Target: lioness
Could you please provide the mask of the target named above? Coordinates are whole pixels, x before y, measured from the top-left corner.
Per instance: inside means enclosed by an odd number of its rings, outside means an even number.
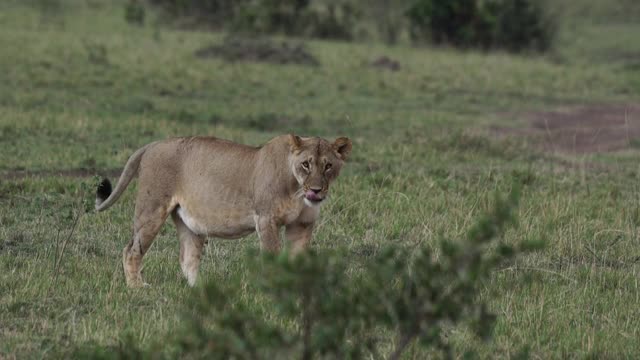
[[[195,284],[202,252],[206,236],[235,239],[257,231],[262,249],[277,252],[280,248],[279,230],[282,225],[294,252],[304,249],[310,243],[313,226],[319,214],[319,205],[326,199],[331,182],[336,179],[352,148],[349,138],[341,137],[332,143],[322,138],[281,135],[261,147],[251,147],[212,137],[196,137],[174,138],[149,144],[136,151],[128,160],[113,193],[109,180],[105,178],[97,188],[96,211],[103,211],[115,203],[135,175],[139,175],[132,240],[123,250],[123,264],[127,286],[136,287],[144,285],[141,275],[141,261],[164,222],[170,214],[176,226],[180,243],[180,266],[190,286]]]

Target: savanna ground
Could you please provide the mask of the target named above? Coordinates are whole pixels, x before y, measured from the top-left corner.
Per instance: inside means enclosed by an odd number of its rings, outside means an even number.
[[[153,140],[180,135],[207,134],[255,145],[288,131],[330,137],[347,135],[354,140],[353,157],[335,186],[316,233],[314,246],[321,249],[345,247],[355,259],[369,256],[387,243],[435,244],[440,237],[462,238],[475,216],[490,206],[493,192],[507,192],[514,178],[525,184],[519,211],[519,228],[508,231],[505,242],[541,237],[547,239],[546,248],[496,272],[482,295],[496,294],[491,307],[499,316],[492,342],[480,342],[463,330],[452,330],[449,338],[459,351],[474,349],[482,358],[509,357],[526,349],[533,358],[636,358],[640,356],[640,195],[638,155],[640,74],[640,7],[634,1],[565,0],[557,6],[562,23],[560,40],[551,55],[519,56],[425,48],[311,41],[306,44],[320,66],[230,62],[194,56],[195,51],[221,41],[222,35],[156,26],[134,27],[124,21],[122,3],[72,0],[62,2],[14,1],[0,2],[0,301],[0,358],[62,357],[89,343],[111,345],[128,338],[147,346],[177,329],[190,290],[179,273],[177,241],[174,226],[167,223],[145,259],[144,276],[153,287],[137,290],[125,289],[120,254],[130,235],[135,183],[109,212],[83,214],[83,197],[92,201],[94,173],[116,176],[132,151]],[[239,241],[210,240],[201,268],[201,280],[223,282],[244,271],[242,260],[247,249],[259,247],[255,235]],[[394,71],[368,66],[382,55],[399,62],[400,70]],[[597,145],[612,123],[617,128],[616,146]],[[425,355],[415,346],[406,358],[420,358]],[[584,136],[590,146],[566,145]]]

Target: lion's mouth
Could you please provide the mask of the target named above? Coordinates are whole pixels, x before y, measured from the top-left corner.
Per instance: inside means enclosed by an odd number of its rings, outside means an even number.
[[[312,203],[317,204],[323,201],[325,199],[322,197],[320,197],[320,195],[312,191],[307,191],[305,194],[305,199]]]

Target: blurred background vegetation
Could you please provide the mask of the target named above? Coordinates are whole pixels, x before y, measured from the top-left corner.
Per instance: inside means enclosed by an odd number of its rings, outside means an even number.
[[[545,51],[551,47],[555,33],[555,23],[546,4],[537,0],[407,0],[395,1],[381,0],[367,1],[345,0],[168,0],[151,0],[146,3],[162,9],[165,20],[179,25],[254,34],[279,34],[292,36],[342,40],[362,40],[373,39],[392,44],[405,40],[418,44],[428,42],[435,44],[488,49],[502,48],[511,51],[522,51],[526,50]],[[132,0],[127,4],[126,19],[132,23],[143,24],[145,16],[145,2],[141,0]]]

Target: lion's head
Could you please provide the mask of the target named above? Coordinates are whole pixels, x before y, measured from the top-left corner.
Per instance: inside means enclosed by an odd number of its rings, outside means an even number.
[[[341,137],[337,139],[332,143],[324,139],[316,137],[310,138],[290,135],[289,140],[291,147],[290,164],[293,174],[300,185],[304,198],[304,202],[309,206],[319,205],[328,195],[330,183],[337,178],[344,163],[351,151],[352,147],[351,140],[345,137]]]

